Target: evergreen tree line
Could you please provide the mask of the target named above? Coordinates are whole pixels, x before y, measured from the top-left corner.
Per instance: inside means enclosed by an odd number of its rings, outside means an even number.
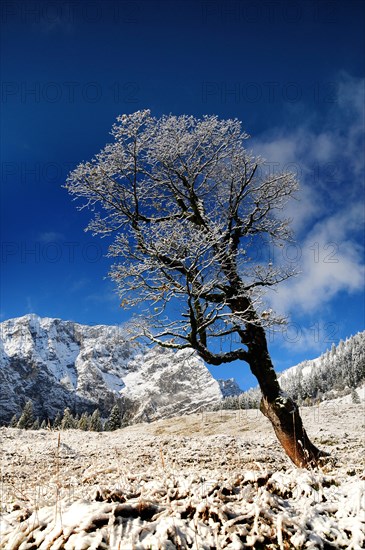
[[[40,423],[39,418],[34,416],[33,405],[32,401],[28,400],[25,405],[19,418],[15,414],[11,419],[9,427],[37,430],[40,429],[56,429],[60,430],[77,429],[85,431],[113,431],[122,427],[122,415],[119,407],[116,403],[112,409],[108,418],[104,422],[100,415],[99,409],[97,409],[90,415],[85,412],[80,415],[74,416],[69,408],[64,409],[63,414],[58,413],[53,421],[49,420],[44,420]]]
[[[330,350],[328,350],[315,361],[306,361],[300,364],[294,372],[290,371],[280,381],[282,388],[300,402],[304,403],[309,400],[318,400],[331,399],[351,392],[365,381],[365,331],[343,341],[341,340],[337,347],[333,343]]]
[[[279,378],[282,389],[301,405],[311,405],[318,402],[351,394],[354,404],[360,401],[355,389],[365,381],[365,331],[339,342],[338,346],[332,345],[331,349],[322,354],[318,359],[305,361],[299,364],[296,369],[290,370]],[[261,398],[261,391],[257,388],[253,388],[237,396],[228,397],[218,404],[214,406],[214,410],[223,409],[241,409],[258,408]]]

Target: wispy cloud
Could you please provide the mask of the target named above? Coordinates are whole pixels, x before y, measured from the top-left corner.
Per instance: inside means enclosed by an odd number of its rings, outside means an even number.
[[[298,277],[289,280],[278,287],[275,293],[270,296],[271,305],[279,312],[313,312],[319,309],[341,291],[352,293],[363,289],[365,270],[361,245],[352,238],[357,224],[364,223],[364,214],[361,205],[353,205],[351,208],[328,217],[317,223],[302,242],[295,250],[296,255],[301,256],[298,262],[301,273]]]
[[[308,122],[293,131],[275,130],[258,140],[255,148],[272,164],[277,163],[278,169],[286,168],[297,172],[301,185],[298,201],[292,201],[286,212],[293,220],[293,227],[297,234],[298,246],[294,256],[302,275],[283,284],[269,298],[273,307],[282,313],[316,312],[341,291],[352,293],[362,290],[365,272],[363,257],[363,245],[361,229],[364,223],[363,188],[364,159],[363,155],[364,79],[355,79],[342,72],[339,77],[337,100],[329,109],[325,120],[320,122],[312,115],[308,117]],[[281,261],[289,261],[284,252]]]
[[[31,297],[29,296],[27,296],[26,299],[26,309],[27,313],[35,313],[35,311],[33,301]]]
[[[78,280],[75,280],[71,285],[69,289],[70,292],[73,293],[83,289],[90,283],[90,280],[86,278],[82,278]]]
[[[64,240],[65,238],[63,234],[58,232],[52,231],[47,231],[39,234],[39,241],[46,243],[54,242]]]
[[[90,294],[85,297],[86,302],[92,303],[95,304],[111,304],[115,307],[116,304],[118,304],[119,299],[116,293],[117,292],[110,291],[107,291],[99,293],[94,293]]]
[[[293,223],[296,230],[304,229],[314,219],[328,215],[336,209],[339,211],[344,208],[352,201],[358,202],[358,194],[363,188],[364,162],[363,148],[364,132],[364,118],[365,80],[351,77],[345,73],[339,73],[336,101],[329,106],[326,117],[320,119],[310,112],[302,125],[294,130],[282,128],[274,128],[255,141],[255,149],[267,160],[269,165],[281,170],[285,169],[296,172],[301,185],[301,191],[298,197],[299,201],[291,203],[288,210],[289,214],[293,214]]]
[[[321,320],[311,326],[305,326],[295,323],[289,323],[288,327],[284,328],[280,335],[277,336],[275,343],[279,343],[279,350],[287,350],[288,352],[292,352],[294,347],[297,354],[310,352],[314,355],[318,355],[323,351],[324,347],[328,348],[331,346],[332,340],[328,339],[324,343],[323,338],[323,333],[325,333],[328,325],[326,322]],[[274,359],[274,365],[280,369],[282,366],[287,367],[287,361],[283,360],[279,357]],[[337,331],[333,330],[331,331],[327,329],[328,334],[337,337]],[[318,337],[319,330],[321,338]],[[325,336],[327,339],[327,334]]]

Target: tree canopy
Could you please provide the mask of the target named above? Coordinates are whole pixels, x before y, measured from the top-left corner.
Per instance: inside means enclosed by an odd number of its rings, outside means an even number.
[[[174,116],[152,117],[150,111],[146,110],[119,117],[111,130],[115,141],[107,146],[89,162],[82,163],[70,174],[66,186],[71,194],[84,200],[82,207],[94,210],[94,216],[87,229],[95,234],[115,236],[108,253],[116,260],[110,274],[117,285],[123,307],[132,307],[142,303],[148,303],[148,324],[144,316],[144,333],[165,346],[178,347],[194,347],[206,361],[216,364],[246,358],[246,325],[259,323],[265,327],[281,321],[262,301],[264,288],[272,287],[294,274],[289,264],[277,265],[269,255],[270,246],[282,246],[291,236],[288,220],[284,218],[281,211],[298,186],[292,173],[269,173],[262,158],[253,155],[246,147],[248,136],[237,119],[221,120],[214,116],[206,116],[201,119],[190,116]],[[217,340],[230,340],[230,349],[218,354]],[[167,304],[174,301],[174,314],[172,319]]]

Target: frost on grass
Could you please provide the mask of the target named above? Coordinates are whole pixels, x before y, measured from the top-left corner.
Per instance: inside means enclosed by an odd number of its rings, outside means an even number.
[[[78,550],[89,548],[157,549],[190,548],[208,549],[225,548],[237,549],[253,547],[274,548],[334,548],[361,549],[364,542],[364,488],[355,480],[338,485],[338,481],[329,475],[293,470],[278,472],[246,470],[241,474],[234,473],[221,479],[202,479],[195,475],[181,476],[170,473],[141,477],[138,492],[133,487],[134,478],[122,490],[99,489],[87,499],[72,501],[66,497],[52,505],[33,510],[17,510],[4,517],[2,524],[3,547],[13,550],[31,548],[61,548]]]
[[[260,419],[248,416],[237,425],[229,424],[234,417],[226,414],[220,424],[221,433],[211,433],[212,425],[217,426],[215,413],[207,417],[193,436],[175,434],[196,425],[198,416],[175,419],[175,433],[172,433],[172,420],[101,434],[86,434],[72,430],[62,433],[60,442],[57,433],[2,430],[5,461],[3,467],[3,509],[0,547],[8,550],[51,549],[79,550],[86,549],[193,549],[200,550],[253,548],[286,550],[290,548],[307,549],[362,549],[365,543],[365,490],[359,441],[361,410],[351,406],[343,418],[347,431],[343,436],[343,444],[331,449],[339,431],[339,411],[327,411],[318,426],[318,436],[329,440],[329,449],[337,460],[321,470],[309,471],[293,468],[283,456],[277,443]],[[328,419],[329,413],[334,423],[331,440]],[[357,411],[357,422],[346,421]]]

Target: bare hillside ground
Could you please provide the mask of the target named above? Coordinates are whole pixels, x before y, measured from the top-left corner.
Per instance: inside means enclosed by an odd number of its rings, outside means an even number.
[[[300,470],[291,465],[276,440],[269,422],[257,410],[208,412],[132,426],[114,432],[50,431],[27,431],[1,427],[1,494],[0,547],[6,549],[122,549],[196,549],[287,548],[362,549],[365,542],[365,444],[365,404],[351,405],[333,401],[301,410],[305,425],[314,444],[331,453],[331,460],[317,471]]]

